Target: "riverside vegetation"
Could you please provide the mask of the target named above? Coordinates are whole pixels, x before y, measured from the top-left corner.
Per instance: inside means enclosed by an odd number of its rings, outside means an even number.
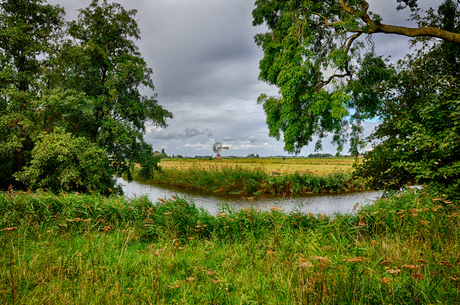
[[[252,208],[234,211],[224,206],[218,216],[213,216],[181,198],[160,199],[153,205],[144,197],[129,200],[123,197],[104,197],[100,195],[61,194],[16,192],[12,191],[0,193],[0,301],[6,304],[67,304],[141,304],[150,303],[173,304],[251,304],[458,304],[460,300],[460,217],[458,204],[427,190],[413,190],[393,195],[346,215],[307,215],[296,212],[285,214],[275,206],[269,211],[258,211]]]
[[[254,196],[263,194],[278,195],[334,193],[366,190],[365,179],[354,176],[350,171],[354,158],[340,158],[304,160],[296,159],[284,162],[279,159],[258,159],[246,159],[210,161],[194,160],[177,162],[171,161],[164,161],[160,163],[162,167],[161,171],[156,173],[149,179],[143,178],[134,171],[134,180],[142,183],[158,185],[167,185],[205,192],[213,193]],[[349,170],[336,172],[337,168]],[[309,168],[315,168],[315,173],[311,172]]]

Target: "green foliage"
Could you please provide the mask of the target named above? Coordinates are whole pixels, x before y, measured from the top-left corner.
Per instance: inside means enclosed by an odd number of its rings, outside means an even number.
[[[458,2],[447,0],[440,4],[437,11],[430,9],[424,17],[417,8],[417,1],[399,1],[398,9],[409,7],[413,13],[411,18],[418,23],[418,28],[404,30],[396,26],[384,25],[380,17],[369,11],[369,4],[365,1],[292,1],[258,0],[253,13],[254,25],[267,24],[269,32],[256,35],[255,42],[264,50],[264,56],[260,63],[260,79],[279,88],[280,97],[269,97],[262,94],[259,98],[266,112],[269,135],[279,140],[282,136],[288,152],[298,152],[317,137],[316,150],[321,148],[321,139],[331,133],[339,151],[349,136],[352,155],[357,156],[364,147],[362,121],[377,118],[381,123],[369,139],[373,144],[373,150],[367,153],[364,163],[358,170],[359,175],[369,179],[370,186],[375,188],[398,189],[408,183],[426,183],[457,198],[460,184],[458,110],[459,93],[460,49],[459,38],[460,28],[459,21],[460,11]],[[375,56],[359,38],[363,34],[374,34],[379,32],[407,35],[425,43],[414,56],[400,62],[398,68],[388,64],[382,57]],[[445,39],[427,43],[427,36],[434,36]],[[427,29],[437,34],[423,33]],[[440,35],[448,32],[449,37]]]
[[[153,83],[150,76],[152,72],[139,52],[133,40],[140,38],[138,26],[135,18],[136,10],[125,10],[120,4],[94,0],[86,9],[81,9],[78,20],[69,23],[69,33],[74,39],[63,44],[60,51],[53,60],[56,66],[50,73],[49,78],[55,85],[82,91],[92,102],[94,106],[92,124],[85,126],[85,131],[93,142],[106,149],[112,160],[112,165],[117,175],[126,174],[131,179],[131,171],[134,164],[140,164],[146,176],[150,176],[153,169],[156,165],[157,159],[151,158],[153,150],[144,140],[145,124],[148,120],[156,126],[166,127],[166,118],[172,118],[172,114],[160,106],[154,96],[149,97],[143,96],[140,92],[140,86],[154,90]],[[62,71],[71,71],[65,78],[59,78],[54,75],[67,75]]]
[[[354,129],[352,136],[352,149],[356,156],[359,147],[357,139],[360,134],[359,128],[361,121],[375,114],[377,100],[374,95],[371,103],[366,103],[363,99],[371,99],[367,95],[360,99],[356,97],[372,91],[386,75],[381,73],[385,66],[380,64],[381,59],[376,58],[369,54],[362,56],[358,50],[364,46],[354,41],[364,32],[369,32],[367,25],[361,21],[362,13],[353,3],[353,11],[346,12],[337,1],[323,3],[315,1],[286,1],[258,0],[253,13],[254,25],[266,24],[270,30],[266,33],[256,35],[255,41],[264,51],[264,56],[260,63],[260,79],[279,88],[280,97],[268,97],[262,94],[258,101],[264,105],[270,136],[280,139],[282,134],[286,151],[297,153],[316,138],[315,150],[321,150],[321,140],[330,133],[334,134],[331,142],[336,143],[340,152],[347,140],[346,126],[352,124]],[[363,94],[351,90],[346,86],[347,82],[353,83]],[[356,73],[360,64],[367,67],[360,73]],[[334,71],[332,76],[326,76],[325,71]]]
[[[54,192],[69,191],[89,192],[94,191],[98,191],[105,195],[116,191],[109,188],[114,184],[113,179],[113,173],[110,168],[110,161],[105,151],[97,146],[86,138],[82,137],[76,138],[69,133],[65,133],[62,129],[58,128],[50,134],[46,133],[39,135],[34,147],[31,152],[31,160],[30,165],[24,167],[23,170],[15,175],[17,179],[32,189],[46,188]]]
[[[29,153],[33,146],[33,135],[40,132],[37,122],[37,114],[39,94],[41,68],[45,65],[48,59],[46,55],[50,49],[53,40],[59,37],[63,23],[63,11],[61,7],[44,4],[43,0],[5,0],[0,3],[0,173],[0,188],[4,188],[12,184],[18,186],[17,182],[13,178],[13,174],[21,169],[29,160]]]
[[[400,62],[400,70],[388,82],[388,88],[393,88],[387,94],[379,111],[379,115],[382,122],[369,140],[374,142],[374,149],[366,154],[364,162],[358,169],[358,175],[370,178],[369,182],[372,187],[377,188],[398,189],[408,183],[428,184],[432,187],[446,193],[452,198],[459,198],[458,191],[460,184],[460,93],[459,87],[460,51],[460,45],[446,42],[432,46],[427,52],[420,52],[417,57],[409,58],[404,62]],[[458,21],[453,23],[444,20],[444,24],[452,26],[451,30],[459,31]],[[446,1],[444,5],[453,5],[451,1]],[[454,5],[450,11],[458,13]],[[451,19],[457,14],[450,14]]]
[[[458,291],[459,267],[459,206],[434,193],[421,190],[395,194],[364,207],[352,214],[328,216],[294,212],[287,214],[274,207],[267,211],[244,209],[237,211],[227,208],[213,216],[181,198],[162,199],[153,204],[144,197],[131,199],[90,195],[8,192],[0,194],[0,241],[3,253],[0,257],[0,276],[9,281],[0,281],[0,297],[6,303],[30,304],[45,303],[74,303],[229,304],[259,303],[268,304],[304,303],[317,304],[456,304],[460,301]]]
[[[150,122],[157,126],[166,127],[166,118],[172,118],[172,114],[160,106],[154,96],[148,97],[140,94],[140,87],[154,89],[150,76],[152,72],[139,52],[134,40],[140,38],[134,10],[125,10],[120,4],[92,1],[88,8],[80,10],[79,18],[64,27],[63,16],[65,11],[58,6],[52,6],[41,0],[21,0],[17,1],[2,1],[0,8],[0,169],[0,188],[7,188],[11,183],[17,187],[46,187],[53,190],[61,188],[68,190],[72,188],[79,191],[97,188],[105,192],[114,188],[112,180],[103,175],[126,175],[130,180],[135,164],[141,164],[141,175],[146,178],[150,177],[159,159],[152,156],[153,147],[144,141],[145,123]],[[44,179],[41,183],[34,180],[47,175],[45,161],[36,148],[55,153],[56,146],[43,147],[53,142],[43,140],[41,134],[45,131],[52,134],[71,133],[75,151],[81,151],[80,142],[91,143],[90,150],[100,164],[90,167],[104,170],[92,180],[87,176],[91,172],[84,158],[69,158],[59,173],[52,173],[61,177],[55,181]],[[81,168],[81,177],[77,170],[67,178],[60,176],[70,168]],[[21,184],[13,177],[21,177],[20,181],[27,184]],[[105,152],[106,158],[99,156],[100,151]]]

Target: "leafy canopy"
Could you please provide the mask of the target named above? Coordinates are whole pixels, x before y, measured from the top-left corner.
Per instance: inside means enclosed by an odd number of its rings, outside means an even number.
[[[376,14],[369,10],[369,5],[365,0],[295,1],[258,0],[253,13],[255,25],[267,24],[268,32],[255,36],[256,43],[264,50],[264,56],[260,63],[260,79],[279,88],[279,97],[269,97],[262,94],[259,98],[265,109],[270,135],[279,139],[283,136],[286,151],[296,153],[312,141],[314,136],[319,138],[315,149],[321,149],[321,140],[330,132],[340,151],[349,135],[352,153],[356,156],[365,143],[362,138],[362,120],[377,118],[381,123],[368,139],[374,149],[365,154],[364,162],[356,173],[369,179],[370,185],[377,189],[386,188],[397,189],[408,183],[426,183],[441,190],[453,198],[457,198],[460,185],[460,89],[460,10],[458,1],[446,0],[436,8],[430,8],[425,16],[419,8],[416,0],[398,0],[397,10],[408,8],[412,11],[412,18],[419,26],[412,28],[388,25]],[[414,38],[412,43],[423,42],[415,56],[409,56],[394,66],[374,54],[370,36],[375,33],[403,35]],[[364,34],[369,42],[361,39]]]
[[[340,152],[347,139],[347,127],[352,125],[351,138],[352,153],[357,155],[360,142],[359,137],[362,131],[361,121],[375,117],[384,91],[381,84],[395,72],[388,68],[384,60],[375,56],[362,38],[375,33],[397,34],[412,37],[436,37],[460,43],[460,34],[443,28],[436,16],[432,18],[423,18],[415,0],[399,0],[398,10],[408,7],[413,11],[414,18],[427,21],[416,28],[409,28],[384,24],[380,16],[369,10],[369,4],[363,0],[350,0],[306,1],[257,0],[253,12],[253,25],[267,25],[268,31],[255,36],[255,42],[264,50],[264,56],[260,63],[260,79],[279,88],[279,96],[271,97],[261,94],[258,102],[263,104],[266,113],[270,136],[279,139],[283,137],[286,152],[299,153],[302,148],[312,142],[314,136],[319,138],[315,148],[321,150],[321,140],[329,133],[333,133],[333,143],[337,144]]]
[[[87,189],[98,189],[104,192],[115,189],[111,176],[126,174],[130,180],[132,171],[136,163],[142,167],[141,174],[148,177],[157,166],[158,159],[153,157],[153,148],[144,140],[145,124],[150,123],[156,126],[166,127],[166,118],[172,118],[172,114],[159,105],[155,95],[146,96],[140,92],[144,89],[154,90],[150,69],[141,55],[134,41],[141,37],[135,18],[136,10],[126,10],[119,4],[95,0],[85,9],[81,9],[77,20],[67,23],[63,22],[64,10],[58,6],[49,5],[43,0],[7,0],[1,2],[0,11],[0,118],[0,160],[2,165],[0,187],[4,188],[11,184],[30,188],[47,187],[54,190]],[[64,146],[51,143],[58,138],[67,139],[70,153],[76,155],[83,153],[82,147],[87,145],[94,162],[88,162],[90,157],[71,157],[62,151]],[[64,161],[55,165],[55,171],[49,172],[55,162],[44,156],[41,151]],[[104,175],[93,175],[104,168]],[[43,179],[47,175],[55,179]],[[100,154],[101,150],[105,155],[104,159]]]

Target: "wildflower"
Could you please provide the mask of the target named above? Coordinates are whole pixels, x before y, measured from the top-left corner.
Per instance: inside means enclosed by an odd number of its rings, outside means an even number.
[[[271,207],[270,209],[273,211],[279,211],[282,209],[278,207]]]
[[[217,217],[223,217],[229,214],[226,212],[221,212],[223,213],[219,213],[218,212]]]
[[[326,257],[315,256],[314,258],[317,260],[321,261],[319,262],[331,263],[330,259]]]
[[[299,267],[302,268],[309,268],[313,267],[312,263],[309,261],[303,261],[299,263]]]
[[[401,273],[401,269],[400,269],[394,268],[396,269],[389,269],[385,271],[389,273],[392,274],[397,274]]]
[[[365,257],[356,257],[354,258],[342,259],[343,262],[358,263],[359,263],[366,259]]]
[[[425,276],[419,273],[415,273],[411,275],[413,277],[411,278],[423,280],[425,279]]]
[[[220,279],[216,280],[210,279],[211,283],[216,284],[223,282],[223,280],[218,280]]]
[[[216,270],[210,270],[206,271],[206,273],[208,276],[212,276],[213,275],[218,274]]]
[[[106,225],[108,226],[104,226],[103,229],[104,232],[108,232],[112,230],[113,228],[114,230],[114,226],[112,225]]]
[[[353,210],[354,212],[358,207],[360,203],[361,202],[358,202],[354,205]]]
[[[190,282],[194,281],[195,279],[193,277],[189,277],[186,279]]]
[[[450,263],[446,261],[439,261],[438,264],[441,265],[449,267],[453,267],[454,266]]]
[[[403,269],[416,270],[420,268],[420,265],[402,265],[401,268]]]
[[[167,286],[171,289],[181,288],[180,287],[180,285],[179,284],[169,283],[171,284]]]
[[[380,281],[384,284],[390,284],[393,280],[390,278],[382,277]]]

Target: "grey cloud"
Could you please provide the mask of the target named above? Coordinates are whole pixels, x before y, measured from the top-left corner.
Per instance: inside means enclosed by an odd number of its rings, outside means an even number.
[[[126,8],[139,10],[136,16],[141,33],[141,39],[136,42],[143,57],[154,72],[152,76],[159,103],[174,114],[174,119],[168,121],[169,127],[163,130],[157,130],[150,126],[145,136],[146,141],[153,144],[155,148],[167,148],[168,154],[197,155],[212,154],[212,144],[216,141],[226,142],[232,148],[226,153],[245,156],[252,152],[261,155],[287,155],[283,150],[284,143],[268,137],[268,130],[263,109],[256,101],[259,94],[277,95],[278,90],[258,80],[259,71],[258,66],[264,52],[254,44],[254,34],[266,31],[265,27],[252,27],[252,14],[255,0],[201,0],[197,1],[163,0],[115,0]],[[407,38],[391,35],[378,34],[373,37],[377,53],[385,56],[392,55],[392,59],[397,60],[409,52]],[[407,25],[408,12],[395,12],[396,1],[370,0],[370,10],[381,15],[385,23]],[[65,7],[68,21],[77,17],[76,9],[88,6],[92,0],[47,0],[52,4],[59,4]],[[334,153],[335,149],[327,139],[323,142],[324,152]],[[314,144],[302,149],[302,156],[314,152]],[[371,122],[363,126],[368,133],[378,122]],[[419,0],[420,3],[432,3],[436,1]],[[151,96],[152,91],[143,93]]]
[[[207,129],[203,130],[199,130],[199,129],[195,127],[193,128],[188,128],[188,127],[183,130],[183,132],[165,132],[166,130],[159,131],[155,130],[153,130],[149,133],[147,137],[150,139],[154,140],[163,139],[189,139],[196,136],[207,134],[209,137],[210,133],[212,137],[212,132],[208,131]]]

